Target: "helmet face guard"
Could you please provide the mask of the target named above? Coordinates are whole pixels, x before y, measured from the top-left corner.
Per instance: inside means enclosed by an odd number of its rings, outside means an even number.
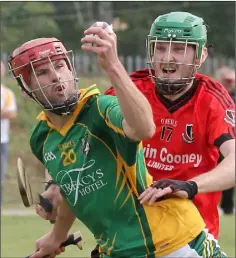
[[[148,36],[147,43],[147,62],[150,76],[155,83],[157,89],[161,94],[168,95],[174,95],[179,93],[185,89],[189,84],[193,82],[196,73],[200,66],[196,61],[197,59],[198,43],[188,43],[188,40],[183,41],[183,40],[179,41],[175,41],[171,39],[169,41],[160,39],[156,36]],[[165,77],[155,75],[155,65],[160,64],[161,66],[165,66],[167,70],[169,70],[176,66],[180,67],[183,66],[182,70],[182,74],[176,77],[170,76],[172,74],[168,73]],[[173,44],[177,45],[178,44],[184,45],[184,52],[181,61],[170,61],[171,51]],[[156,52],[156,47],[158,43],[166,43],[168,47],[168,56],[166,61],[161,60]],[[186,57],[187,52],[187,48],[190,44],[195,50],[195,55],[192,62],[187,62]],[[189,72],[187,76],[183,74],[183,71],[187,69]]]
[[[67,115],[71,113],[76,105],[79,97],[78,90],[78,80],[75,69],[73,51],[67,51],[61,42],[55,38],[41,38],[43,39],[38,39],[27,42],[23,45],[15,50],[12,55],[9,61],[9,66],[10,70],[14,76],[22,90],[40,105],[45,111],[49,111],[58,115]],[[68,67],[72,74],[71,79],[66,80],[62,81],[57,76],[57,81],[55,83],[51,83],[47,85],[41,85],[37,77],[35,70],[36,67],[46,63],[49,64],[56,76],[57,74],[53,64],[55,60],[65,60]],[[53,102],[49,100],[44,91],[44,89],[48,87],[53,87],[57,85],[61,86],[61,89],[64,95],[64,100],[60,102]],[[74,83],[74,90],[73,94],[68,95],[64,89],[63,83]],[[30,84],[30,72],[34,75],[38,87],[35,89],[31,89]],[[43,97],[43,101],[37,98],[37,91]]]
[[[155,84],[157,91],[164,95],[174,95],[184,91],[186,87],[192,83],[195,78],[196,72],[200,67],[203,50],[207,40],[206,29],[203,19],[186,12],[173,12],[168,14],[162,15],[157,18],[152,25],[151,29],[146,41],[147,57],[147,62],[150,76]],[[176,61],[171,59],[171,48],[179,44],[184,45],[183,57]],[[168,54],[164,61],[158,54],[156,46],[162,43],[166,45]],[[187,56],[187,50],[189,46],[193,47],[195,52],[193,60],[190,62]],[[155,71],[161,67],[164,67],[166,72],[165,76],[159,76]],[[174,74],[170,74],[174,71],[174,67],[181,67],[181,72],[175,79]]]

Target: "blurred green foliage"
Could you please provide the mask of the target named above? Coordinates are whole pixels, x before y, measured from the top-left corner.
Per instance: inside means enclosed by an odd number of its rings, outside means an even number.
[[[39,37],[44,37],[59,36],[60,32],[58,25],[51,15],[55,13],[56,9],[51,3],[47,2],[1,2],[1,52],[10,52],[19,45],[24,43],[26,41]],[[38,15],[40,13],[43,15]]]
[[[127,28],[123,30],[121,28],[116,31],[119,42],[119,53],[124,56],[131,55],[138,55],[145,56],[145,40],[152,23],[158,15],[173,11],[186,11],[202,17],[209,26],[209,43],[214,45],[214,50],[210,50],[210,54],[224,55],[232,58],[235,54],[235,1],[182,1],[162,2],[136,1],[115,1],[105,5],[104,2],[71,2],[67,1],[43,2],[33,1],[35,2],[1,2],[1,44],[3,52],[10,52],[19,45],[28,40],[39,37],[60,37],[68,48],[81,52],[80,45],[80,40],[83,35],[83,31],[90,25],[97,20],[103,20],[109,22],[110,16],[114,20],[119,18],[120,23],[125,23]],[[103,9],[103,13],[98,11]]]

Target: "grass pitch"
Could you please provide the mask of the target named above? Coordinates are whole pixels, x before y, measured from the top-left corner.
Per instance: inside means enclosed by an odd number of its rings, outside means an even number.
[[[49,231],[52,226],[49,222],[43,221],[40,217],[36,216],[2,216],[1,239],[1,257],[3,258],[24,257],[30,254],[34,251],[35,241],[37,239]],[[222,216],[221,219],[221,224],[220,245],[226,254],[227,252],[228,257],[235,257],[235,216]],[[73,226],[72,230],[70,232],[72,233],[80,230],[83,236],[85,242],[83,250],[79,250],[77,247],[73,246],[67,247],[65,252],[58,257],[90,257],[90,252],[95,246],[95,242],[92,235],[82,223],[77,220]]]

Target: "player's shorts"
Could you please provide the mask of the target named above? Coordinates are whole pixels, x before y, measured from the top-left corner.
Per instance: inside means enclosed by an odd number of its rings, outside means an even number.
[[[174,252],[165,256],[162,257],[165,258],[171,258],[169,257],[178,258],[193,258],[197,257],[206,258],[227,258],[227,255],[223,252],[221,250],[217,240],[216,240],[212,234],[208,233],[208,230],[204,230],[193,240],[188,244]]]

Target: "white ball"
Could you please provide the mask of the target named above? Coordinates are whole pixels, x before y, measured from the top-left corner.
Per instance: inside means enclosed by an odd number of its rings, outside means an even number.
[[[109,33],[113,33],[113,28],[112,24],[110,25],[109,25],[104,29]],[[103,27],[104,22],[98,22],[100,21],[96,22],[96,26],[99,27]],[[96,44],[85,43],[87,44],[85,45],[92,45],[96,46]],[[87,36],[89,36],[88,34]]]
[[[109,33],[113,33],[113,28],[112,24],[110,25],[109,25],[104,29]],[[105,22],[98,22],[100,21],[96,22],[96,25],[99,27],[103,27],[104,23]]]

